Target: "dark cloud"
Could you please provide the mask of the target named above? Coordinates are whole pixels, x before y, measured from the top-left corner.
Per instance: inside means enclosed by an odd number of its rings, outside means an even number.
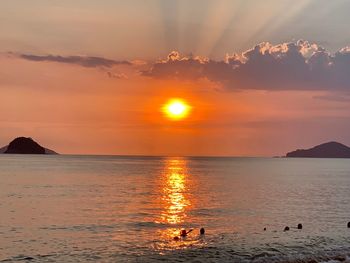
[[[143,75],[155,78],[171,78],[197,80],[201,78],[205,78],[211,81],[219,83],[228,89],[247,89],[270,90],[320,90],[345,89],[350,88],[350,48],[344,48],[334,54],[330,53],[322,47],[316,44],[312,44],[306,41],[300,40],[299,41],[274,45],[266,42],[257,45],[253,48],[246,51],[240,54],[227,55],[225,59],[220,61],[216,61],[204,58],[189,56],[191,57],[181,56],[176,50],[170,53],[167,59],[154,63],[150,69],[142,72]]]
[[[62,63],[73,64],[89,68],[104,67],[110,68],[116,65],[131,65],[131,63],[127,61],[118,61],[104,58],[100,57],[88,56],[65,56],[47,55],[41,56],[37,55],[25,54],[20,54],[19,57],[26,60],[35,61],[46,61]]]

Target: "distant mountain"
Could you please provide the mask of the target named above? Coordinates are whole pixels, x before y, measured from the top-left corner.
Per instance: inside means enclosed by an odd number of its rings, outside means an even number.
[[[0,153],[7,154],[57,154],[55,151],[45,148],[40,145],[31,138],[21,137],[19,137],[10,142],[10,144],[1,148],[0,149]]]
[[[2,154],[7,150],[8,146],[9,145],[5,146],[1,148],[0,149],[0,154]]]
[[[329,142],[314,147],[309,149],[298,149],[298,150],[287,153],[286,157],[300,157],[321,158],[350,158],[350,148],[347,146],[337,142]]]

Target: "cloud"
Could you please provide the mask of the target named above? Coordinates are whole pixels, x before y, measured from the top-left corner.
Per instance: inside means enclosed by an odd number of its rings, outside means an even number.
[[[102,57],[88,56],[63,56],[51,55],[47,55],[39,56],[41,55],[23,54],[18,54],[18,57],[27,60],[40,62],[43,61],[55,62],[60,63],[73,64],[78,65],[84,67],[92,68],[101,67],[110,68],[117,65],[131,65],[131,63],[127,61],[119,61],[108,59]]]
[[[312,97],[314,98],[314,99],[330,101],[338,102],[342,102],[346,103],[350,102],[350,98],[349,94],[328,94],[324,95],[321,95]]]
[[[106,73],[109,78],[116,79],[128,79],[127,75],[123,73],[122,73],[107,71]]]
[[[227,55],[225,59],[218,61],[200,57],[188,56],[182,56],[176,51],[171,52],[166,59],[155,62],[150,69],[141,72],[142,75],[154,78],[171,78],[189,80],[197,80],[203,78],[221,84],[224,88],[236,90],[245,89],[268,90],[338,90],[350,88],[350,47],[346,47],[333,54],[332,54],[322,47],[318,45],[307,41],[300,40],[298,41],[273,45],[267,42],[261,43],[250,49],[239,54],[235,53],[231,55]]]

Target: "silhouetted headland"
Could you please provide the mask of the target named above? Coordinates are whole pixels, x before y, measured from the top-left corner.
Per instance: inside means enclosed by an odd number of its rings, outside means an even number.
[[[0,149],[0,153],[9,154],[57,154],[55,151],[45,148],[40,145],[31,138],[22,137],[18,137],[9,143],[10,144],[1,148]]]
[[[337,142],[329,142],[314,147],[309,149],[298,149],[298,150],[287,153],[286,157],[296,157],[323,158],[350,158],[350,148],[347,146]]]

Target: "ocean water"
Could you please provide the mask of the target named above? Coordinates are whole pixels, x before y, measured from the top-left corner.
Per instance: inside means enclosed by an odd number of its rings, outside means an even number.
[[[229,158],[142,157],[92,156],[40,156],[0,155],[0,262],[220,262],[350,262],[350,230],[346,225],[350,219],[350,160],[344,159]],[[174,240],[181,229],[194,229],[187,237]],[[198,235],[201,227],[206,229],[205,236]],[[295,229],[298,223],[303,223],[303,230]],[[283,231],[285,226],[289,226],[291,231]]]

